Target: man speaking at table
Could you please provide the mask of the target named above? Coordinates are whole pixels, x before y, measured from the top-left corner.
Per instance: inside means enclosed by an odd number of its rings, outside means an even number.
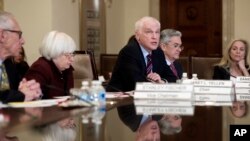
[[[116,64],[112,73],[112,76],[110,81],[106,88],[107,91],[119,91],[123,92],[130,91],[134,90],[136,82],[144,82],[151,81],[155,83],[165,83],[161,76],[164,76],[164,70],[166,70],[166,64],[164,55],[160,55],[154,54],[159,45],[160,35],[160,30],[161,26],[159,21],[152,17],[143,17],[135,23],[135,37],[130,39],[126,46],[122,48],[118,56]],[[136,131],[140,125],[146,120],[148,116],[142,115],[136,115],[135,108],[133,104],[129,105],[117,107],[120,119],[128,126],[129,126],[132,131]],[[163,116],[152,116],[152,120],[159,120]]]

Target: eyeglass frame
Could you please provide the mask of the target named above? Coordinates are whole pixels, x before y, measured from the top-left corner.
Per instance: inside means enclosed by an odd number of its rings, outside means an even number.
[[[163,44],[168,45],[169,45],[175,48],[180,48],[182,52],[184,50],[184,46],[181,44],[176,43],[172,44],[169,44],[171,41],[168,42]]]
[[[20,40],[22,37],[22,33],[24,32],[16,30],[5,29],[2,31],[8,31],[13,33],[17,33],[19,37]]]
[[[64,53],[63,56],[65,56],[67,58],[72,58],[76,55],[73,51],[73,53]]]

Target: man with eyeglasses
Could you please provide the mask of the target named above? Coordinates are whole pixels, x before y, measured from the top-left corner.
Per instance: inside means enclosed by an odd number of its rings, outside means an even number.
[[[164,29],[166,30],[162,30],[160,36],[160,49],[157,50],[160,56],[164,55],[166,61],[165,74],[164,78],[166,78],[168,82],[177,82],[175,81],[182,78],[182,76],[183,70],[181,64],[177,61],[175,60],[178,60],[181,52],[184,48],[182,45],[182,43],[181,39],[182,33],[181,32],[174,29]]]
[[[16,101],[29,101],[34,100],[39,98],[41,94],[40,84],[33,80],[27,81],[26,79],[20,80],[18,78],[18,71],[10,58],[10,56],[17,56],[21,49],[21,47],[24,43],[25,42],[22,36],[22,32],[18,23],[15,18],[12,14],[7,12],[1,11],[0,14],[0,69],[0,101],[4,103],[6,103]]]

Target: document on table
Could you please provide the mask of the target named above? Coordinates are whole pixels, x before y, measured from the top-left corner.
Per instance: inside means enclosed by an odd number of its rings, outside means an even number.
[[[128,97],[133,96],[133,91],[128,91],[130,92],[106,92],[106,98],[110,99],[117,98],[124,98]]]
[[[47,107],[57,105],[59,103],[58,99],[48,99],[46,100],[38,100],[34,101],[20,102],[12,102],[8,103],[9,107],[21,108],[26,107]]]

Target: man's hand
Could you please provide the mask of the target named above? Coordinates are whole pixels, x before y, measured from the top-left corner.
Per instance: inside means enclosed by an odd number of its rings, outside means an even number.
[[[160,84],[166,83],[166,82],[162,80],[159,74],[152,72],[148,74],[147,77],[148,80],[155,83],[162,83]]]
[[[19,91],[21,91],[25,96],[24,102],[25,101],[30,101],[38,99],[42,96],[42,92],[40,86],[41,85],[34,80],[32,80],[26,81],[28,80],[24,79],[19,83],[19,89],[18,87]]]

